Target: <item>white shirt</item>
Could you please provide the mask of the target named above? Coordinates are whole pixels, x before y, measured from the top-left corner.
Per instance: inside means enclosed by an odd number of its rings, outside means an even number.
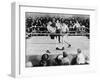
[[[60,60],[62,60],[63,56],[64,55],[59,55],[58,58]]]
[[[80,27],[80,24],[78,22],[74,24],[73,28],[75,28],[75,25],[77,29],[78,28]]]
[[[85,62],[85,57],[83,53],[81,53],[77,55],[77,63],[80,64],[84,64]]]
[[[81,27],[85,28],[85,26],[83,24]]]

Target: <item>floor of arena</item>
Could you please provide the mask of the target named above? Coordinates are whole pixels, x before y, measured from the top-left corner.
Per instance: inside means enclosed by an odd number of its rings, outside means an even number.
[[[68,48],[68,45],[64,42],[63,41],[63,45],[65,49],[63,50],[56,50],[56,47],[60,46],[61,44],[62,46],[62,43],[58,43],[58,40],[56,38],[52,39],[51,40],[50,36],[32,36],[34,37],[30,37],[29,39],[26,39],[26,63],[28,61],[30,56],[34,56],[32,57],[39,55],[41,55],[37,57],[39,58],[37,59],[40,59],[40,57],[42,54],[46,53],[46,50],[48,50],[52,53],[49,54],[52,55],[62,54],[63,51],[65,51],[69,54],[76,54],[77,53],[77,49],[80,48],[85,55],[89,56],[89,39],[85,36],[65,36],[64,40],[65,38],[65,42],[66,41],[71,44],[71,47]]]

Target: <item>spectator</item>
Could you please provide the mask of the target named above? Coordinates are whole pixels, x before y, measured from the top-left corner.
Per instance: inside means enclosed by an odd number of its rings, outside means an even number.
[[[39,64],[41,65],[39,66],[49,66],[50,64],[49,55],[50,51],[48,49],[45,54],[42,55],[41,60]]]
[[[85,64],[85,56],[81,51],[81,49],[77,49],[77,64]]]
[[[69,65],[70,64],[70,60],[67,53],[64,51],[63,53],[62,64],[65,65]]]
[[[55,65],[62,65],[62,60],[63,56],[64,55],[60,54],[56,56],[58,57],[55,58]]]
[[[89,27],[90,22],[89,24],[89,18],[87,18],[87,19],[76,16],[67,18],[63,18],[59,16],[58,17],[54,16],[50,17],[52,16],[46,15],[48,16],[35,17],[37,18],[27,17],[26,20],[26,36],[28,32],[29,33],[32,33],[32,35],[36,35],[34,33],[49,33],[47,32],[51,33],[55,33],[53,35],[57,33],[59,35],[55,36],[58,37],[59,44],[61,42],[60,39],[61,41],[60,37],[60,33],[62,33],[61,31],[61,27],[64,31],[63,32],[66,32],[66,29],[64,29],[65,27],[63,26],[67,26],[67,30],[71,33],[69,34],[73,33],[71,34],[75,33],[79,33],[77,32],[81,33],[83,30],[80,31],[80,23],[85,26],[82,26],[86,28],[85,31],[85,32],[89,33],[90,32]],[[54,36],[52,36],[52,39],[54,39]],[[47,24],[50,22],[51,22],[51,24]],[[45,34],[41,34],[43,35]],[[31,37],[30,35],[29,37]]]
[[[26,63],[26,67],[33,67],[32,63],[33,62],[29,61]]]

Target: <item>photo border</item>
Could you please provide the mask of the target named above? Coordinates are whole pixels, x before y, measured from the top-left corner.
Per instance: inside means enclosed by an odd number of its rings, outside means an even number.
[[[31,73],[29,71],[27,74],[23,74],[25,73],[23,72],[21,66],[22,68],[21,59],[22,58],[21,54],[22,56],[21,51],[21,44],[20,46],[21,42],[20,39],[21,35],[21,31],[22,31],[20,23],[21,19],[20,21],[21,16],[20,18],[21,14],[20,16],[21,8],[21,7],[26,6],[27,7],[31,7],[46,8],[50,8],[57,9],[55,8],[60,9],[68,9],[83,10],[88,10],[86,11],[92,10],[94,15],[93,14],[94,19],[94,23],[92,26],[93,27],[93,25],[94,25],[95,25],[95,21],[96,17],[95,19],[96,13],[95,14],[96,10],[95,8],[90,9],[86,8],[73,8],[69,7],[69,8],[56,7],[52,7],[38,6],[33,6],[30,4],[24,4],[16,3],[12,3],[12,13],[14,16],[13,15],[12,20],[13,24],[12,22],[12,27],[16,27],[11,29],[13,30],[11,31],[14,31],[11,33],[15,33],[11,36],[15,38],[12,38],[12,43],[13,45],[11,46],[15,48],[15,50],[12,50],[12,57],[11,55],[12,59],[12,63],[11,61],[12,65],[11,64],[12,68],[12,72],[11,70],[13,76],[15,77],[26,76],[33,76],[33,73],[35,73],[35,71]],[[37,67],[34,69],[38,68],[38,70],[39,72],[36,72],[36,75],[42,75],[42,74],[43,73],[47,73],[43,75],[46,75],[48,72],[51,74],[51,72],[55,69],[60,71],[57,72],[64,73],[71,73],[69,72],[65,72],[67,71],[61,72],[59,69],[63,70],[65,67],[66,66],[62,67],[60,65],[60,69],[59,67],[53,67],[53,70],[49,71],[47,70],[49,69],[46,68],[42,68],[38,67],[40,68]],[[93,73],[95,69],[95,65],[90,66],[92,67],[92,70],[90,71],[88,69],[87,72],[89,71],[90,72],[93,71]],[[94,35],[96,33],[94,29],[93,31],[93,28],[92,28],[92,31],[90,26],[90,28],[90,33],[93,32],[94,32]],[[77,66],[74,66],[74,69],[77,69]],[[93,37],[93,33],[92,35],[89,36],[92,37]],[[94,43],[94,41],[92,41],[91,43],[90,41],[90,45],[92,42]],[[46,70],[48,71],[44,71],[44,69]],[[74,73],[73,70],[72,73]],[[94,38],[92,39],[94,40]],[[85,66],[87,66],[86,64]],[[51,68],[50,66],[49,68]],[[42,72],[41,74],[41,70]],[[80,70],[79,72],[81,72]],[[91,22],[90,23],[91,25]],[[17,27],[18,26],[20,27]],[[92,46],[93,48],[93,45]],[[91,46],[90,47],[91,49]]]

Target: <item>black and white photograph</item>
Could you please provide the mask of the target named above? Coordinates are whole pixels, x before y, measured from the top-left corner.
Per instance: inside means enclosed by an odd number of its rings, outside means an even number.
[[[26,68],[35,67],[41,67],[58,66],[70,66],[79,65],[77,66],[84,65],[89,65],[90,63],[90,27],[90,15],[83,14],[79,14],[55,13],[34,12],[25,12],[25,66]]]

